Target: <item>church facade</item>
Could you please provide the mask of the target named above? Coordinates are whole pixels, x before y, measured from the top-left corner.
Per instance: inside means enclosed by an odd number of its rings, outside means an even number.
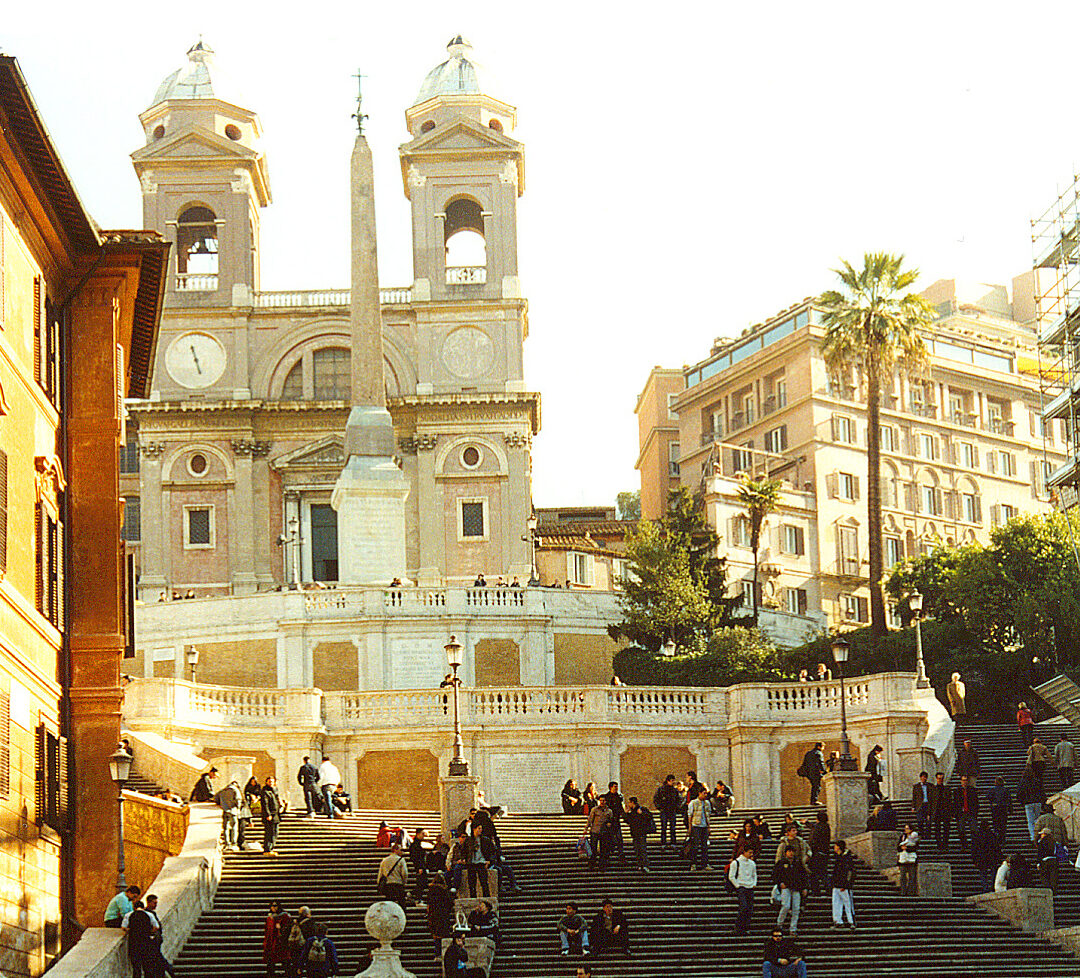
[[[189,51],[186,65],[165,79],[141,119],[147,142],[131,156],[143,191],[144,223],[174,243],[150,399],[128,405],[134,433],[125,456],[126,536],[138,553],[140,598],[148,602],[175,595],[222,597],[339,579],[337,516],[330,499],[343,463],[343,431],[350,411],[349,288],[296,292],[263,290],[259,274],[259,214],[272,200],[259,116],[215,93],[213,54],[201,41]],[[406,576],[422,586],[464,585],[478,577],[529,580],[533,567],[529,533],[531,442],[540,425],[540,396],[524,389],[523,350],[529,322],[517,268],[517,201],[524,189],[524,147],[512,137],[516,109],[488,94],[467,43],[458,36],[448,45],[449,58],[430,72],[405,119],[411,139],[399,148],[403,192],[412,204],[413,285],[381,289],[384,377],[400,465],[406,477]]]

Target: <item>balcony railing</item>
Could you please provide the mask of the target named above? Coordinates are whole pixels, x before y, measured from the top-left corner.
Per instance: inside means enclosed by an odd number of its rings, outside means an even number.
[[[932,419],[936,419],[937,415],[937,406],[934,404],[927,404],[915,402],[910,405],[909,413],[922,417]]]
[[[1014,432],[1014,422],[997,416],[988,418],[987,424],[987,428],[991,433],[1003,435],[1012,436]]]
[[[218,274],[176,273],[176,290],[187,292],[205,292],[216,291],[218,287]]]
[[[710,445],[716,442],[722,441],[723,436],[722,432],[712,430],[708,431],[704,431],[701,433],[700,442],[701,445]]]
[[[726,688],[571,686],[462,688],[460,702],[462,726],[473,729],[502,724],[562,730],[570,719],[576,726],[668,725],[694,727],[703,723],[722,725],[730,718],[767,720],[791,717],[840,720],[841,688],[839,682],[807,683],[746,683]],[[140,678],[125,687],[124,722],[133,725],[168,724],[173,730],[242,727],[309,729],[329,732],[430,727],[446,723],[451,708],[448,692],[439,688],[360,691],[335,691],[209,686],[176,679]],[[889,673],[848,679],[843,693],[848,714],[872,714],[887,709],[890,704],[910,701],[914,677],[911,673]]]
[[[461,285],[482,284],[486,283],[486,266],[446,266],[446,285]]]
[[[325,289],[321,290],[277,291],[258,292],[254,294],[254,305],[258,308],[301,308],[348,307],[351,300],[351,289]],[[412,290],[408,287],[380,288],[380,302],[384,305],[407,304],[412,301]]]

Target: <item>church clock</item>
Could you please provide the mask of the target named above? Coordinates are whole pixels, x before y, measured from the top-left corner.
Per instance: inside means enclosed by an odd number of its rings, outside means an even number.
[[[165,366],[171,378],[179,385],[191,389],[205,388],[215,383],[223,374],[226,364],[226,351],[216,338],[204,332],[188,332],[173,340],[165,353]]]

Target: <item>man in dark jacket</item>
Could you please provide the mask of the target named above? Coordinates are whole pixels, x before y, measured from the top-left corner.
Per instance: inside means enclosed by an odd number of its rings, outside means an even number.
[[[464,944],[464,935],[460,933],[455,933],[443,956],[443,968],[445,978],[486,978],[486,974],[482,968],[473,968],[469,966],[468,952]]]
[[[807,978],[807,972],[802,950],[793,938],[784,938],[781,928],[774,928],[770,939],[766,941],[763,956],[763,978]]]
[[[192,790],[190,797],[191,802],[209,802],[213,799],[214,793],[213,778],[217,771],[216,767],[212,767],[206,772],[200,776]]]
[[[823,893],[828,865],[831,839],[831,829],[826,811],[819,811],[816,815],[816,821],[810,833],[810,847],[809,870],[811,891],[815,896]]]
[[[668,852],[668,833],[670,829],[670,847],[675,847],[677,843],[676,833],[677,815],[679,807],[679,795],[675,785],[676,777],[670,773],[654,794],[654,805],[660,816],[660,842],[663,849]]]
[[[848,926],[854,931],[853,898],[853,886],[855,879],[854,856],[848,852],[845,840],[836,840],[832,845],[834,858],[830,881],[832,892],[833,929],[843,927],[845,912],[848,920]]]
[[[796,856],[795,847],[787,846],[784,852],[783,858],[774,865],[774,884],[780,888],[780,911],[778,915],[776,926],[782,928],[789,914],[791,915],[791,934],[797,933],[802,899],[808,885],[808,876],[805,866]]]
[[[602,796],[612,813],[611,828],[611,842],[616,849],[620,862],[625,865],[626,861],[622,828],[622,823],[625,813],[623,797],[618,790],[618,782],[612,781],[608,787],[608,792]]]
[[[810,797],[809,804],[813,805],[817,804],[821,781],[826,771],[823,750],[824,746],[823,742],[817,742],[812,749],[806,752],[797,774],[810,780]]]
[[[979,810],[979,799],[977,791],[971,786],[968,775],[963,775],[961,779],[961,785],[955,789],[953,797],[953,810],[957,823],[957,827],[962,851],[968,851],[970,838],[977,826]]]
[[[993,829],[1000,846],[1004,846],[1007,821],[1012,812],[1012,796],[1003,779],[1000,775],[995,778],[995,785],[989,789],[987,799],[989,805]]]
[[[647,844],[648,833],[656,831],[651,812],[641,806],[636,797],[630,797],[625,817],[631,837],[634,852],[638,867],[644,873],[650,873],[648,861]]]
[[[601,954],[613,949],[625,955],[630,955],[628,929],[625,915],[621,910],[615,909],[612,899],[604,899],[601,910],[595,917],[590,931],[593,947]]]
[[[426,840],[426,829],[418,827],[413,835],[413,839],[408,848],[409,859],[416,878],[414,889],[414,900],[422,900],[428,886],[429,878],[427,871],[427,849],[424,844]]]
[[[157,978],[156,968],[157,958],[153,941],[154,935],[153,921],[140,899],[128,917],[127,924],[128,943],[127,948],[133,978]]]
[[[276,844],[281,816],[281,802],[276,787],[276,779],[272,776],[268,776],[261,791],[261,817],[263,825],[263,853],[277,857]]]
[[[317,811],[321,809],[321,800],[317,786],[319,781],[318,768],[310,762],[309,756],[304,756],[303,763],[298,771],[297,779],[303,790],[307,809],[308,818],[314,818]]]
[[[922,771],[919,776],[919,781],[912,786],[912,810],[915,816],[920,837],[924,837],[931,816],[930,793],[932,787],[928,781],[928,772]]]
[[[969,784],[973,789],[976,785],[978,776],[981,772],[981,765],[977,754],[970,740],[964,740],[962,748],[958,750],[954,767],[954,774],[961,777],[966,775],[969,779]]]
[[[951,831],[952,807],[952,798],[949,788],[945,785],[943,772],[937,772],[935,781],[930,790],[930,815],[934,830],[935,844],[939,851],[948,851]]]

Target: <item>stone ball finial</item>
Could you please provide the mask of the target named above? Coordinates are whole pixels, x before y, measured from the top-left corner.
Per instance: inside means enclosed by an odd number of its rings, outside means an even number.
[[[404,931],[406,924],[405,913],[397,903],[392,901],[378,901],[370,906],[365,915],[364,921],[366,930],[374,938],[385,948]]]

